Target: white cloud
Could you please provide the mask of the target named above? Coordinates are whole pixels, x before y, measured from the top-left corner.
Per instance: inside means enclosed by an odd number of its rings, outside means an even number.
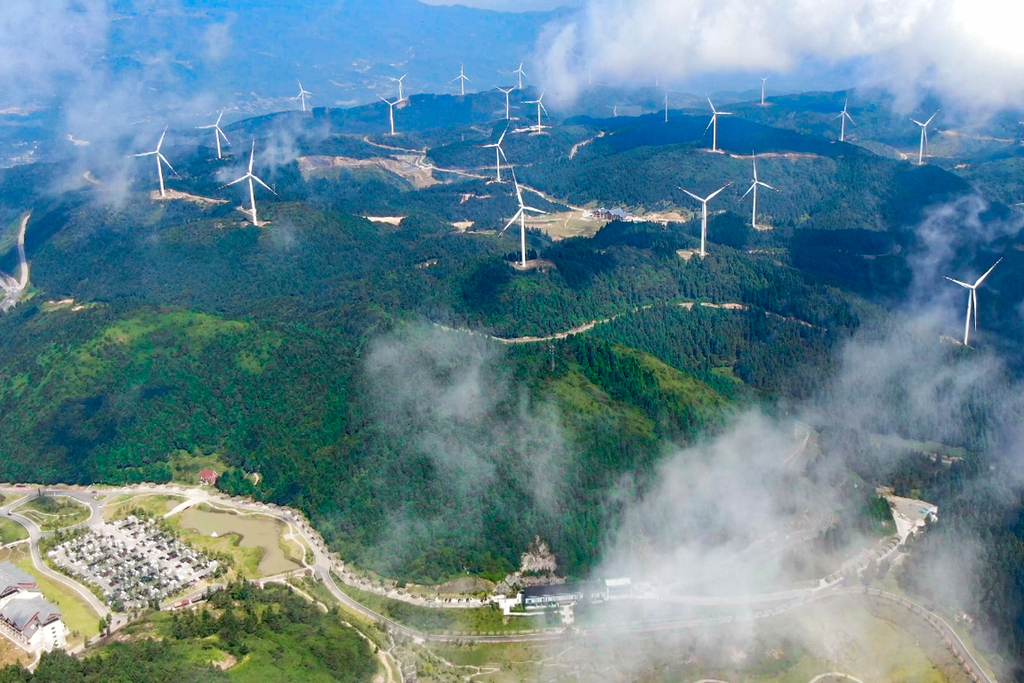
[[[588,68],[606,81],[659,74],[664,78],[684,79],[704,74],[737,72],[786,73],[813,62],[828,68],[856,63],[863,82],[887,86],[909,104],[922,89],[932,88],[966,108],[982,109],[1024,103],[1024,79],[1018,78],[1024,66],[1024,43],[1014,29],[1024,23],[1024,4],[993,0],[844,0],[767,0],[756,4],[742,0],[589,0],[580,13],[563,25],[552,28],[539,44],[539,57],[553,86],[586,81]]]

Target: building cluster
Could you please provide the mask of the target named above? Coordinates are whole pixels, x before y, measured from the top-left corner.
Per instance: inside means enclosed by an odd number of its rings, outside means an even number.
[[[44,598],[39,590],[35,578],[8,562],[1,562],[0,567],[0,633],[23,649],[33,653],[63,648],[69,631],[63,621],[60,610]]]
[[[152,521],[129,516],[116,522],[106,523],[55,547],[49,554],[58,565],[85,581],[98,587],[107,601],[118,611],[125,611],[168,599],[191,587],[215,572],[219,564],[158,529]]]
[[[632,581],[628,578],[618,578],[603,581],[573,582],[558,584],[531,586],[524,588],[521,594],[522,606],[527,610],[545,609],[558,606],[573,605],[581,602],[596,603],[631,597],[633,593]]]
[[[642,222],[642,219],[638,218],[628,211],[621,208],[609,208],[602,207],[592,210],[584,210],[581,215],[582,219],[587,220],[593,219],[598,220],[612,221],[616,220],[626,222]]]

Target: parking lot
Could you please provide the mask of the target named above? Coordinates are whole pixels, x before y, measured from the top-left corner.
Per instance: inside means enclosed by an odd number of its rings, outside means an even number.
[[[107,601],[116,612],[144,607],[155,601],[162,602],[183,592],[217,571],[218,563],[163,532],[151,521],[130,516],[121,520],[105,523],[52,549],[48,554],[57,564],[77,577],[99,588]]]

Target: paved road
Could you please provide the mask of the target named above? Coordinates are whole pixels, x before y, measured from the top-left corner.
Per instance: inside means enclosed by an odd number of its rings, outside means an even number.
[[[106,494],[107,498],[126,493],[174,495],[242,511],[267,515],[290,525],[307,542],[316,560],[307,566],[339,602],[354,611],[386,627],[391,631],[422,642],[502,643],[550,641],[566,637],[619,631],[638,633],[729,624],[748,620],[769,618],[811,602],[844,594],[866,594],[894,602],[923,617],[942,634],[970,671],[983,683],[996,683],[984,671],[954,631],[942,618],[908,599],[875,589],[837,587],[835,583],[809,588],[760,595],[711,598],[660,594],[656,599],[683,604],[710,605],[740,605],[761,606],[742,616],[705,617],[694,619],[666,619],[657,621],[580,629],[555,629],[533,633],[502,635],[455,635],[428,633],[408,627],[380,614],[355,600],[338,587],[330,570],[337,565],[318,534],[301,515],[291,509],[227,497],[207,488],[190,488],[172,485],[151,485],[111,489],[79,490],[59,490],[61,495],[68,495],[89,505],[94,514],[84,524],[100,523],[102,502],[94,500],[94,493]],[[12,512],[12,516],[29,529],[34,563],[39,571],[75,590],[103,616],[110,611],[90,592],[44,565],[38,555],[37,541],[44,534],[32,520]],[[0,492],[32,494],[34,489],[0,487]],[[0,514],[8,513],[13,504],[0,508]]]
[[[110,614],[110,609],[90,591],[80,584],[49,568],[43,561],[39,552],[38,544],[41,538],[52,532],[45,532],[31,519],[12,510],[27,501],[23,498],[0,507],[0,515],[5,515],[23,525],[29,533],[30,554],[35,568],[48,578],[66,587],[82,597],[99,617],[105,617]],[[35,489],[10,488],[1,490],[5,495],[22,494],[29,496],[35,495]],[[93,511],[90,521],[96,516],[98,508],[91,505],[97,501],[91,500],[91,496],[83,491],[81,496],[76,493],[75,499],[82,500],[82,495],[89,499],[90,507]]]

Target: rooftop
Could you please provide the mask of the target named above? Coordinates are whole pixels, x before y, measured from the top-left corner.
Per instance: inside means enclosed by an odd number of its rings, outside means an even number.
[[[58,618],[62,615],[59,609],[40,596],[35,596],[23,599],[14,599],[9,601],[6,606],[0,609],[0,616],[18,630],[23,632],[37,618],[40,625],[45,624],[54,618]]]
[[[34,588],[37,584],[36,579],[24,571],[9,562],[0,562],[0,594],[6,593],[10,588]]]

